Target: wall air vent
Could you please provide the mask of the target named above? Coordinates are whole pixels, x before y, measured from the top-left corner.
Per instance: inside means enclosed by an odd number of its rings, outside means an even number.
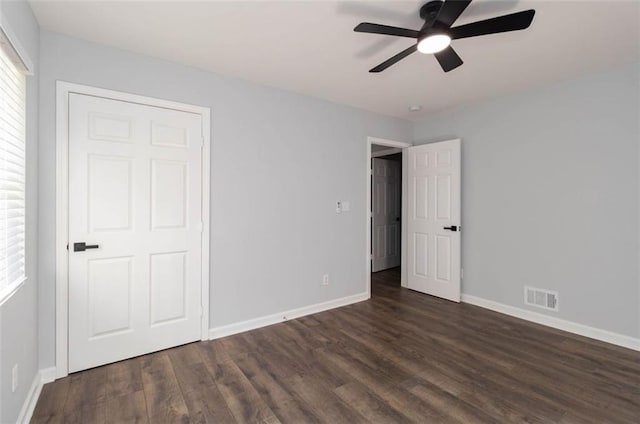
[[[549,310],[558,311],[559,309],[559,297],[558,292],[533,287],[525,286],[524,291],[524,300],[526,305],[532,306]]]

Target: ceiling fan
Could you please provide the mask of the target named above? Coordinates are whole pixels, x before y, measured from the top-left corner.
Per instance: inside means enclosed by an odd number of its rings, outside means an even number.
[[[420,9],[420,16],[425,22],[420,30],[414,30],[365,22],[361,23],[354,28],[354,32],[359,32],[415,38],[417,43],[373,68],[369,72],[375,73],[383,71],[416,51],[427,54],[434,54],[444,72],[448,72],[463,64],[462,60],[450,45],[452,40],[511,31],[522,30],[529,27],[533,19],[535,13],[533,9],[475,22],[455,27],[451,27],[471,2],[471,0],[434,0],[426,3]]]

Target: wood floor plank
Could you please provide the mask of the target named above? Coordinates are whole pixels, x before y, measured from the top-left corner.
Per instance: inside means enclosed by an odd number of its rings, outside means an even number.
[[[106,413],[107,423],[148,423],[149,421],[146,406],[144,390],[111,397],[106,404]]]
[[[486,413],[483,409],[477,408],[431,384],[419,383],[407,389],[413,394],[432,405],[446,415],[447,421],[463,423],[499,423],[500,421]]]
[[[348,405],[336,394],[315,377],[310,376],[296,376],[290,379],[288,382],[299,397],[303,399],[312,409],[315,415],[319,417],[322,422],[329,423],[368,423],[369,421],[357,411]]]
[[[255,359],[259,361],[260,365],[275,378],[279,380],[284,380],[298,374],[301,370],[293,365],[289,357],[278,349],[274,347],[274,341],[272,336],[265,335],[261,332],[250,332],[244,336],[247,342],[251,344],[251,354]]]
[[[365,385],[369,386],[379,394],[382,395],[396,386],[397,382],[394,382],[394,377],[379,368],[371,366],[350,355],[340,354],[334,351],[328,349],[324,349],[320,352],[322,353],[321,361],[327,361],[333,368],[342,372]],[[400,378],[400,381],[409,377],[403,374]],[[341,388],[349,384],[345,383]]]
[[[103,423],[124,422],[175,423],[370,423],[404,422],[427,423],[636,423],[640,422],[640,353],[465,304],[458,304],[399,288],[399,269],[372,274],[372,298],[367,301],[216,340],[190,344],[77,373],[44,386],[32,418],[33,423]]]
[[[185,400],[189,413],[189,418],[191,423],[207,424],[222,423],[235,423],[236,421],[227,406],[217,386],[203,387],[201,390],[192,391],[184,395]]]
[[[203,390],[208,387],[216,384],[204,363],[196,345],[190,344],[166,351],[181,390],[183,394],[187,394],[193,391]]]
[[[211,341],[197,343],[199,353],[206,367],[214,381],[218,381],[222,371],[220,368],[222,364],[231,360],[228,354],[223,347],[219,340]]]
[[[141,368],[146,406],[148,417],[151,422],[189,422],[188,411],[179,385],[167,353],[163,352],[147,355],[141,358]]]
[[[66,399],[65,406],[65,412],[71,412],[83,406],[89,406],[93,404],[103,403],[106,399],[107,381],[107,371],[105,367],[101,367],[88,370],[82,373],[78,373],[71,375],[70,379],[69,388]]]
[[[361,383],[352,382],[335,389],[333,391],[353,409],[358,412],[370,422],[375,423],[391,423],[408,422],[409,418],[400,411],[395,409],[384,400],[365,388]]]
[[[64,414],[63,407],[67,397],[70,383],[71,377],[66,377],[44,385],[34,411],[31,422],[34,423],[49,423],[56,424],[64,422]]]
[[[82,373],[78,373],[71,376],[69,385],[69,389],[64,406],[64,422],[69,424],[74,423],[102,424],[106,422],[106,410],[105,405],[106,401],[108,380],[106,367],[100,367],[88,370]]]
[[[313,412],[311,408],[305,402],[295,398],[289,391],[285,389],[286,383],[270,372],[268,367],[266,367],[250,354],[246,357],[236,360],[237,365],[281,422],[286,423],[319,423],[320,421]]]
[[[270,328],[274,335],[274,339],[279,342],[273,347],[286,358],[289,366],[296,370],[296,376],[311,376],[319,380],[332,389],[343,385],[349,382],[343,374],[337,373],[333,370],[332,366],[323,361],[323,356],[321,349],[317,349],[308,351],[299,349],[299,344],[287,341],[286,335],[277,325]]]
[[[277,417],[262,398],[246,377],[233,361],[228,361],[219,365],[221,372],[216,381],[218,387],[231,413],[238,423],[273,422],[279,422]]]
[[[100,402],[85,406],[81,406],[76,409],[71,409],[65,412],[64,421],[65,424],[103,424],[107,423],[106,410],[106,402]]]
[[[401,411],[404,416],[406,416],[409,422],[420,423],[447,423],[447,416],[427,402],[417,397],[407,390],[400,386],[396,386],[386,391],[382,398],[389,406],[397,411]]]
[[[481,379],[480,373],[475,369],[473,364],[466,365],[454,361],[447,363],[441,359],[437,361],[428,360],[413,350],[406,351],[401,344],[391,344],[378,340],[373,336],[362,334],[351,336],[357,345],[363,345],[376,349],[378,353],[415,376],[408,380],[418,381],[425,380],[437,386],[447,392],[481,408],[488,408],[495,404],[495,411],[504,411],[493,415],[494,416],[508,422],[511,415],[518,415],[519,410],[525,411],[522,405],[527,403],[529,399],[523,398],[523,402],[510,407],[513,403],[505,402],[502,391],[496,390],[493,397],[479,395],[485,393],[489,388],[476,385]],[[530,419],[528,414],[522,414],[525,419],[515,421],[534,422],[535,412]]]
[[[140,361],[140,358],[132,358],[132,359],[111,364],[106,366],[108,382],[106,389],[106,398],[118,397],[137,392],[143,390],[143,386]]]
[[[461,378],[457,375],[445,374],[434,367],[433,369],[423,370],[413,379],[413,385],[417,381],[424,385],[424,381],[472,406],[483,411],[488,415],[494,418],[499,422],[519,422],[540,423],[548,421],[554,411],[546,410],[544,414],[539,414],[537,409],[524,408],[531,399],[520,399],[516,403],[513,396],[507,397],[503,396],[503,391],[478,384],[470,378]],[[559,411],[555,416],[560,417]]]

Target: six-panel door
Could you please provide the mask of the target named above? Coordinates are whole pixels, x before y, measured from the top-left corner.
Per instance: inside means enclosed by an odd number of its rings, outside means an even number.
[[[394,267],[400,266],[401,222],[400,223],[401,209],[401,166],[399,162],[381,158],[373,158],[373,181],[373,207],[372,220],[373,234],[372,271],[375,272]]]
[[[460,200],[461,196],[460,177],[460,140],[446,141],[407,148],[408,160],[407,180],[408,184],[407,239],[408,248],[407,269],[407,282],[408,288],[454,301],[460,301]]]
[[[201,166],[202,124],[200,115],[179,111],[77,94],[69,95],[69,371],[73,372],[200,339],[201,283]],[[73,251],[76,242],[99,246],[85,251]]]

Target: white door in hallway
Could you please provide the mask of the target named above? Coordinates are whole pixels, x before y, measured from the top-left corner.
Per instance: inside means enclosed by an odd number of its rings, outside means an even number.
[[[74,372],[201,339],[201,298],[202,122],[202,115],[79,94],[69,94],[69,371]]]
[[[408,188],[407,257],[407,280],[408,288],[457,302],[460,302],[460,279],[461,235],[460,231],[461,197],[461,157],[460,140],[452,140],[407,148],[407,177]]]
[[[373,236],[372,255],[372,271],[375,272],[394,267],[400,266],[401,212],[401,166],[399,162],[392,160],[380,158],[374,158],[372,173],[373,177],[372,209],[372,232]]]

